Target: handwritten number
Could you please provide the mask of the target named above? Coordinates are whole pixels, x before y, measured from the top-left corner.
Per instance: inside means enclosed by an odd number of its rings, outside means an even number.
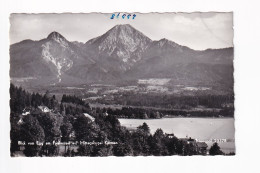
[[[130,19],[131,16],[133,16],[132,19],[135,19],[136,15],[137,14],[130,15],[132,14],[125,15],[127,14],[123,14],[122,17],[123,20],[127,15],[127,19]],[[114,14],[112,14],[110,18],[110,19],[114,19],[115,17],[116,16],[117,20],[120,16],[120,13],[116,14],[118,15]]]
[[[114,19],[115,14],[112,14],[111,18],[109,19]]]

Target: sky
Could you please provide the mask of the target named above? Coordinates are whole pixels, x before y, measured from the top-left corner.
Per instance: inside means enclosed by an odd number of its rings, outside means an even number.
[[[196,50],[204,50],[210,48],[218,48],[233,47],[233,13],[217,13],[213,12],[201,13],[195,13],[120,13],[120,17],[112,19],[111,18],[112,13],[77,13],[43,14],[10,14],[10,42],[11,44],[19,42],[26,39],[39,40],[47,37],[50,33],[54,31],[58,32],[70,41],[78,41],[84,43],[91,39],[103,34],[117,24],[129,24],[153,40],[158,40],[165,38],[175,42],[181,45],[189,47]],[[123,19],[121,14],[136,14],[136,16],[133,20],[132,17]],[[119,13],[113,13],[116,15]]]

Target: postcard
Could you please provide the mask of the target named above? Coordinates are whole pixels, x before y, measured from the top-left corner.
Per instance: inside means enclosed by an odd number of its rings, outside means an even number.
[[[114,13],[42,13],[36,14],[16,13],[10,14],[10,84],[10,151],[12,157],[36,157],[113,156],[168,156],[177,155],[181,156],[210,155],[235,155],[234,98],[234,90],[233,63],[234,57],[233,34],[233,12],[153,13],[138,13],[116,12]]]

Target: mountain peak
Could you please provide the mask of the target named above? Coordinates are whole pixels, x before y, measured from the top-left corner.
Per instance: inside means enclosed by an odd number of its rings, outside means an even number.
[[[158,41],[156,41],[156,44],[161,47],[163,47],[165,45],[169,45],[173,47],[179,46],[181,46],[176,43],[165,38],[163,38]]]
[[[120,25],[116,25],[104,34],[98,37],[88,41],[86,44],[92,47],[92,51],[95,48],[98,53],[96,54],[106,54],[115,59],[116,58],[121,64],[123,64],[119,67],[124,71],[130,68],[130,67],[141,59],[141,55],[152,41],[151,40],[151,39],[146,36],[142,33],[130,25],[128,24],[118,24]]]
[[[65,39],[61,34],[55,31],[52,32],[48,35],[47,39],[56,39],[60,38]]]
[[[98,37],[88,41],[88,44],[98,44],[100,49],[104,50],[105,49],[109,49],[113,51],[115,47],[116,48],[124,47],[124,49],[128,49],[129,51],[131,48],[131,52],[135,50],[139,47],[145,46],[152,41],[149,38],[139,31],[137,30],[129,24],[118,24],[120,25],[116,25],[104,34]]]
[[[123,28],[121,29],[126,28],[134,28],[129,24],[120,24],[116,25],[112,28]]]
[[[142,33],[138,31],[133,27],[129,24],[120,24],[116,25],[107,32],[109,34],[115,34],[116,36],[120,36],[122,34],[126,35],[130,34],[130,35],[134,33],[141,33],[143,35]]]
[[[53,40],[60,44],[64,47],[67,47],[68,45],[68,41],[64,38],[66,37],[64,37],[59,33],[55,31],[54,31],[48,35],[47,39],[49,40]]]
[[[168,42],[169,40],[165,38],[163,38],[158,41],[164,42]]]

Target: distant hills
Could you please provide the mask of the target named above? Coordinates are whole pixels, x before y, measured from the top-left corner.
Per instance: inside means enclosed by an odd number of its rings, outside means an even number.
[[[202,51],[197,51],[164,38],[158,41],[153,41],[142,33],[134,28],[130,24],[124,25],[117,25],[99,37],[91,39],[85,43],[75,42],[70,42],[59,33],[55,32],[50,33],[47,37],[38,41],[26,40],[10,45],[10,77],[15,81],[26,82],[32,85],[50,85],[63,84],[65,85],[91,83],[112,83],[129,80],[134,80],[142,78],[171,78],[173,83],[180,84],[184,84],[205,85],[209,84],[216,85],[225,85],[229,87],[233,87],[233,48],[213,49],[209,49]]]

